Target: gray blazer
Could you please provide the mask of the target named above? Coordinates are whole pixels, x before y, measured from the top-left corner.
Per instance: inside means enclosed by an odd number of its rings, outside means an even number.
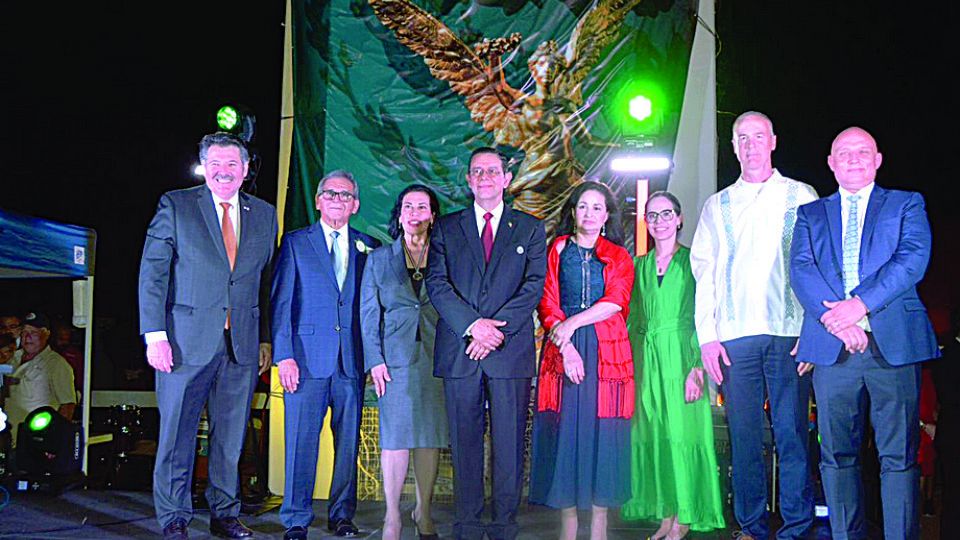
[[[433,359],[438,314],[429,299],[425,285],[421,289],[419,297],[415,296],[406,265],[401,238],[388,245],[376,249],[368,257],[363,274],[360,296],[360,313],[365,372],[384,362],[389,367],[402,367],[411,365],[417,360],[416,349],[416,332],[419,324],[422,345],[425,350],[425,358]]]

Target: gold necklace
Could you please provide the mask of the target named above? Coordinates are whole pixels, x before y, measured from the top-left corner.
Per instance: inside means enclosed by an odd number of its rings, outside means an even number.
[[[419,259],[415,264],[413,276],[411,276],[414,281],[419,281],[423,279],[423,275],[421,271],[425,256],[427,252],[427,245],[425,240],[423,248],[421,251]],[[411,261],[409,262],[414,263],[414,259],[409,249],[408,249],[405,236],[402,241],[402,245],[406,256]]]

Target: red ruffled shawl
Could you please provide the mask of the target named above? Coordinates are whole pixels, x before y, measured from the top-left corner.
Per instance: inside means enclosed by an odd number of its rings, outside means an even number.
[[[630,418],[634,410],[635,391],[632,352],[625,323],[628,313],[628,306],[634,282],[634,266],[628,251],[600,236],[595,251],[597,258],[606,265],[603,271],[605,286],[604,296],[597,302],[609,302],[622,307],[620,311],[594,325],[599,344],[598,418]],[[559,411],[561,406],[562,386],[564,375],[563,360],[558,348],[548,339],[548,333],[555,324],[567,318],[560,307],[558,277],[560,248],[570,236],[562,236],[555,240],[549,250],[544,294],[538,307],[539,318],[546,333],[543,344],[538,383],[538,411]]]

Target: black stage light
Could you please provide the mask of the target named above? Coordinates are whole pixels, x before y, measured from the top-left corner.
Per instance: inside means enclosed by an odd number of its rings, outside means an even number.
[[[59,475],[73,474],[80,470],[82,443],[82,433],[79,425],[72,423],[51,407],[46,406],[36,409],[28,414],[18,431],[16,455],[18,468],[29,475],[40,475],[44,474]]]

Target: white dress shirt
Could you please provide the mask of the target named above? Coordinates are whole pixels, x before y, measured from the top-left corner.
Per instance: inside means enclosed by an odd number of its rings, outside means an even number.
[[[857,192],[853,193],[840,186],[838,190],[841,200],[841,235],[846,230],[849,214],[849,210],[850,204],[849,197],[855,194],[861,196],[857,203],[858,231],[858,238],[862,239],[862,235],[868,203],[874,187],[875,183],[871,182],[869,185],[862,188]]]
[[[764,183],[749,183],[741,177],[732,185],[713,195],[705,202],[690,250],[690,262],[696,281],[695,318],[699,342],[726,341],[746,336],[769,335],[792,337],[799,336],[803,312],[790,284],[788,257],[792,241],[797,207],[817,199],[817,194],[811,186],[785,177],[774,169],[772,176]]]
[[[222,223],[224,210],[220,203],[225,202],[231,203],[229,211],[232,225],[233,224],[238,246],[239,248],[240,228],[239,193],[235,194],[231,199],[221,199],[211,192],[213,200],[214,208],[217,214],[217,220],[218,228]],[[144,334],[145,343],[149,345],[161,341],[168,341],[168,337],[166,331],[153,331]]]
[[[862,243],[862,236],[867,208],[870,196],[876,183],[872,182],[861,189],[854,194],[840,186],[838,189],[841,201],[841,235],[846,231],[849,215],[850,204],[849,197],[855,194],[861,196],[857,203],[858,246]],[[866,331],[871,331],[868,318],[869,317],[865,316],[857,322],[857,326]],[[842,235],[841,242],[843,241]]]
[[[332,247],[332,237],[331,233],[334,231],[340,232],[337,241],[341,256],[341,270],[345,276],[347,272],[349,260],[349,240],[348,235],[349,227],[348,223],[344,224],[340,229],[335,229],[329,226],[321,219],[320,223],[323,230],[327,248],[329,253]],[[334,269],[336,275],[338,269]]]
[[[489,211],[492,215],[490,222],[494,240],[495,238],[504,209],[504,202],[502,201],[492,210],[485,210],[474,201],[474,210],[478,231],[478,235],[482,237],[482,232],[486,223],[484,216]]]

